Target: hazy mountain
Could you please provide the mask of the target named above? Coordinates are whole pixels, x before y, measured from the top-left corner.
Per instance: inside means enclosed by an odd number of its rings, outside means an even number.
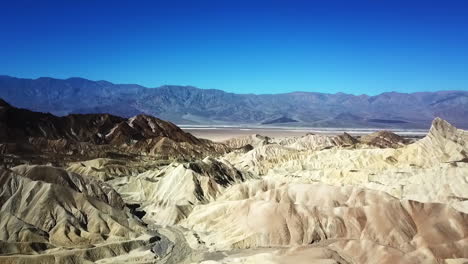
[[[284,117],[277,118],[272,120],[265,121],[261,124],[274,124],[291,123],[297,122],[299,121],[286,117],[282,116]]]
[[[121,85],[103,81],[92,81],[80,78],[72,78],[64,80],[51,78],[23,79],[0,75],[0,97],[14,105],[36,111],[48,112],[58,115],[64,115],[72,113],[107,113],[127,117],[143,113],[153,115],[180,124],[221,124],[225,123],[260,124],[268,123],[272,120],[281,120],[285,115],[289,119],[299,121],[293,123],[285,122],[284,125],[307,126],[320,126],[428,128],[435,117],[441,117],[460,127],[468,127],[468,91],[421,92],[408,94],[392,92],[380,94],[375,96],[346,94],[342,93],[332,94],[309,92],[295,92],[283,94],[237,94],[211,89],[200,89],[188,86],[164,86],[157,88],[148,88],[132,84]],[[276,125],[284,123],[275,122]]]

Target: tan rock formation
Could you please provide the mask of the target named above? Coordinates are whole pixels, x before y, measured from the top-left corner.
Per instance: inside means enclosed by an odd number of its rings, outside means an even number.
[[[337,187],[320,184],[293,184],[282,182],[259,180],[231,187],[218,201],[205,205],[198,205],[183,224],[199,233],[203,242],[216,250],[306,245],[327,241],[333,243],[328,247],[336,250],[340,256],[352,263],[371,263],[370,259],[379,259],[379,263],[392,263],[392,261],[437,263],[437,259],[468,258],[468,215],[457,211],[445,205],[432,203],[421,203],[407,200],[401,201],[385,193],[353,187]]]

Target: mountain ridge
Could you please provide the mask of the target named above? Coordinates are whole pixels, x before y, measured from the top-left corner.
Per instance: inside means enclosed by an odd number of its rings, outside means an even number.
[[[62,79],[43,77],[35,79],[25,79],[0,75],[0,97],[17,107],[26,108],[34,111],[47,112],[60,116],[75,113],[107,113],[128,118],[140,114],[149,114],[175,123],[188,125],[193,124],[213,125],[226,124],[253,124],[257,125],[286,116],[297,121],[294,126],[327,127],[428,128],[435,117],[441,117],[460,127],[468,127],[468,122],[465,117],[468,113],[468,91],[455,91],[420,92],[412,93],[388,92],[377,95],[356,95],[339,92],[334,94],[298,91],[279,94],[238,94],[216,89],[203,89],[191,86],[166,85],[154,88],[149,88],[135,84],[116,84],[106,81],[93,81],[77,77]],[[342,118],[346,116],[354,118]]]
[[[228,149],[224,145],[205,139],[200,139],[184,131],[174,124],[149,115],[140,114],[128,119],[110,114],[71,114],[59,117],[49,113],[43,113],[15,107],[0,98],[0,163],[5,164],[9,163],[13,164],[27,160],[33,160],[37,163],[42,163],[44,159],[56,162],[60,164],[68,160],[85,159],[100,157],[104,158],[124,155],[129,157],[138,158],[143,156],[157,158],[161,160],[188,160],[198,157],[223,153]]]
[[[201,88],[196,86],[190,85],[164,84],[159,86],[151,87],[138,84],[134,83],[117,83],[105,80],[93,80],[81,77],[75,76],[70,77],[66,78],[60,78],[44,76],[35,78],[25,78],[17,77],[10,75],[0,74],[0,78],[9,78],[23,80],[28,80],[33,81],[42,79],[57,80],[65,81],[72,80],[81,80],[105,84],[128,86],[138,86],[142,88],[149,89],[156,89],[164,87],[183,88],[192,88],[204,90],[209,91],[219,91],[230,94],[243,95],[274,95],[297,94],[305,94],[312,93],[332,95],[351,95],[356,97],[363,96],[372,97],[387,94],[404,94],[408,95],[415,94],[421,94],[451,92],[468,92],[463,90],[448,90],[426,91],[421,91],[406,93],[408,92],[390,91],[384,92],[377,94],[373,95],[367,94],[357,94],[342,92],[331,93],[321,92],[315,92],[298,90],[294,90],[289,92],[269,93],[237,93],[221,89],[213,88]]]

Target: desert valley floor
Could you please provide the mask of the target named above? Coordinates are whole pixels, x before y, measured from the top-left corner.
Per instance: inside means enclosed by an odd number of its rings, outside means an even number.
[[[185,131],[190,133],[199,138],[203,138],[220,142],[233,138],[256,135],[266,136],[272,138],[299,137],[310,134],[329,136],[334,136],[346,133],[357,137],[366,135],[383,130],[378,128],[329,128],[331,127],[323,128],[293,127],[279,127],[257,126],[193,126],[181,125],[180,127]],[[427,134],[428,130],[424,129],[394,129],[390,131],[403,137],[410,138],[422,138]]]
[[[0,263],[259,263],[272,264],[295,263],[435,263],[457,264],[468,263],[468,133],[436,117],[430,129],[419,137],[407,138],[388,131],[361,133],[286,131],[236,130],[241,132],[222,132],[192,128],[193,135],[170,123],[151,116],[139,115],[128,119],[105,114],[71,115],[60,117],[16,108],[0,99],[0,257]]]

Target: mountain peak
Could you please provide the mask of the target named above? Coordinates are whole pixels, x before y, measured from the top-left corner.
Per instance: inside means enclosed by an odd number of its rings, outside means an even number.
[[[0,99],[0,107],[7,107],[8,108],[12,106],[6,102],[6,101],[1,98]]]
[[[453,135],[456,134],[457,128],[445,120],[438,117],[436,117],[432,122],[431,128],[430,129],[429,134],[434,135],[439,135],[445,138],[450,138],[452,134]]]

